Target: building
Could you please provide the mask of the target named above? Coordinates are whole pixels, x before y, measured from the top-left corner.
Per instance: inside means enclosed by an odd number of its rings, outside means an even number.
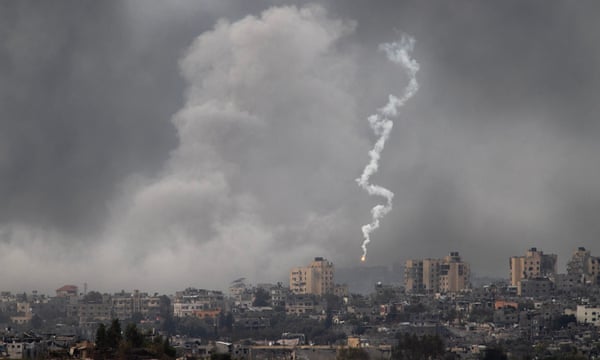
[[[160,306],[161,300],[157,293],[151,296],[144,292],[140,292],[139,290],[134,290],[133,293],[127,293],[123,291],[114,294],[111,299],[112,304],[113,316],[121,320],[130,319],[135,315],[133,314],[140,315],[145,319],[156,319],[160,314]]]
[[[80,302],[78,305],[78,315],[80,324],[88,322],[98,321],[103,322],[107,322],[112,319],[111,304],[109,299],[105,299],[104,301],[96,303],[94,302]]]
[[[423,290],[429,292],[439,292],[439,280],[441,259],[434,259],[428,258],[423,260],[423,276],[422,280],[423,286]]]
[[[223,293],[220,291],[201,289],[189,288],[185,290],[177,293],[173,305],[173,314],[175,317],[198,316],[205,316],[213,311],[220,311],[224,308],[225,302]]]
[[[470,287],[470,265],[462,261],[458,252],[451,252],[450,255],[446,256],[440,266],[439,291],[443,293],[456,292],[466,289]]]
[[[525,256],[514,256],[509,259],[511,284],[513,286],[518,286],[520,280],[545,277],[553,277],[556,273],[557,259],[557,255],[553,254],[545,254],[533,247],[527,251]]]
[[[291,315],[305,315],[318,313],[322,313],[325,308],[325,306],[321,303],[313,296],[304,294],[300,295],[295,295],[291,294],[286,300],[285,304],[285,308],[286,314]]]
[[[349,294],[349,289],[347,284],[335,284],[334,289],[334,295],[338,296],[339,297],[347,297]]]
[[[56,296],[59,297],[77,297],[78,295],[78,287],[74,285],[65,285],[60,288],[56,290]]]
[[[433,259],[429,258],[423,259],[412,259],[406,261],[405,272],[405,290],[412,292],[420,292],[424,291],[438,293],[436,292],[446,293],[457,292],[470,288],[470,265],[462,260],[458,252],[451,252],[449,255],[441,259]]]
[[[56,293],[57,303],[59,303],[62,312],[64,312],[68,318],[76,318],[78,315],[78,304],[79,300],[78,287],[74,285],[65,285],[60,288],[56,289]]]
[[[573,254],[567,265],[567,274],[568,274],[574,277],[578,277],[581,284],[592,285],[600,285],[600,258],[598,257],[591,256],[590,251],[585,249],[584,247],[579,247]]]
[[[578,305],[576,312],[576,319],[578,323],[583,324],[591,324],[595,326],[600,326],[600,307],[596,306],[582,305]]]
[[[573,291],[582,285],[582,280],[580,275],[576,274],[572,274],[566,273],[568,274],[556,274],[553,280],[554,281],[555,291],[567,293]]]
[[[406,291],[411,292],[421,292],[424,290],[423,277],[423,260],[407,260],[404,270],[404,282]]]
[[[525,297],[540,298],[550,297],[554,291],[554,283],[548,278],[544,278],[540,277],[538,278],[529,278],[519,280],[517,295]]]
[[[333,264],[322,257],[315,257],[313,262],[309,266],[292,268],[290,272],[290,291],[295,294],[311,294],[315,295],[334,294],[334,268]]]

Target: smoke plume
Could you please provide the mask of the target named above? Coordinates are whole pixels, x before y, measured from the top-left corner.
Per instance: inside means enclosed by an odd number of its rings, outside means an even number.
[[[370,233],[380,226],[380,219],[390,212],[392,208],[393,192],[381,186],[369,183],[370,178],[378,169],[378,163],[385,145],[393,126],[393,121],[390,119],[397,116],[399,108],[403,106],[407,100],[411,98],[418,90],[418,84],[416,80],[416,73],[419,69],[419,65],[415,60],[410,58],[409,53],[414,49],[414,37],[403,36],[400,42],[386,43],[380,45],[380,50],[384,51],[390,61],[400,64],[406,71],[409,77],[409,82],[404,91],[403,95],[399,98],[393,95],[389,95],[389,99],[387,104],[368,117],[369,124],[375,134],[379,137],[373,148],[369,153],[370,161],[365,167],[361,176],[356,179],[357,183],[371,195],[376,195],[386,198],[386,203],[377,205],[371,209],[372,219],[371,223],[362,226],[362,230],[364,238],[362,245],[363,254],[360,260],[365,261],[367,253],[367,246],[370,241]]]

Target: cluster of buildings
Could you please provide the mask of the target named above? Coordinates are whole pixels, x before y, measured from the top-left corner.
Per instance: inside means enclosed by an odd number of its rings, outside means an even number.
[[[532,246],[523,256],[513,256],[509,258],[509,277],[511,289],[517,295],[527,297],[539,297],[548,296],[561,292],[568,292],[583,286],[596,286],[600,284],[600,257],[592,256],[590,252],[583,247],[579,247],[575,250],[567,264],[567,273],[557,273],[557,262],[558,256],[554,254],[546,254],[542,251]],[[404,271],[404,287],[407,292],[420,293],[454,293],[468,290],[471,286],[471,277],[470,265],[462,260],[458,252],[451,252],[447,257],[435,259],[429,258],[407,260]]]
[[[470,288],[470,265],[462,260],[458,252],[452,252],[446,257],[439,259],[434,259],[430,258],[414,260],[407,260],[405,268],[404,279],[405,289],[410,292],[422,292],[437,293],[458,292]]]
[[[228,317],[228,326],[248,332],[270,329],[275,313],[328,322],[337,332],[345,334],[360,346],[386,346],[394,342],[398,333],[436,334],[448,339],[447,345],[453,352],[472,353],[480,350],[492,341],[523,341],[552,343],[558,349],[565,344],[581,349],[597,340],[600,350],[600,303],[600,257],[592,256],[589,250],[579,246],[572,254],[564,274],[557,273],[557,255],[544,253],[536,248],[530,248],[524,255],[509,257],[509,279],[477,287],[471,285],[471,267],[456,251],[442,257],[406,260],[403,285],[375,282],[370,295],[352,294],[346,285],[337,284],[334,264],[323,257],[315,257],[308,265],[290,268],[289,283],[247,285],[242,277],[230,284],[228,293],[216,290],[188,288],[171,295],[149,294],[138,290],[104,294],[70,285],[61,286],[53,297],[37,294],[20,294],[0,293],[0,314],[5,314],[3,328],[40,326],[53,321],[72,325],[81,337],[92,340],[97,325],[116,318],[158,328],[167,317],[176,319],[197,318],[216,329]],[[0,342],[0,352],[34,353],[34,337],[19,341],[11,331],[3,334],[4,342]],[[285,345],[292,340],[297,345],[311,341],[305,334],[295,334],[291,340],[282,335],[281,339],[255,345],[254,351],[271,351],[271,342]],[[221,342],[228,349],[242,349],[233,343]],[[188,340],[176,339],[182,345]]]
[[[600,258],[592,255],[583,247],[578,247],[573,253],[567,264],[567,273],[557,273],[557,254],[546,254],[534,247],[529,249],[524,256],[515,256],[510,258],[510,277],[511,285],[516,288],[517,294],[521,296],[538,297],[548,296],[560,293],[570,292],[585,286],[596,286],[600,284]]]

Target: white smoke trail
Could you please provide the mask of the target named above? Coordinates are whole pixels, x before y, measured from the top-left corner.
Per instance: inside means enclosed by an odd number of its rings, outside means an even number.
[[[397,116],[398,110],[409,99],[418,91],[418,84],[416,80],[416,74],[419,69],[419,65],[415,60],[410,58],[409,54],[413,51],[415,41],[414,38],[407,36],[402,36],[400,42],[385,43],[380,45],[379,49],[385,52],[389,60],[402,66],[409,76],[409,82],[404,91],[403,95],[399,98],[393,95],[389,95],[388,103],[384,106],[378,109],[376,113],[368,117],[369,123],[374,132],[379,138],[370,152],[369,150],[370,161],[365,167],[361,176],[356,179],[357,183],[371,195],[383,196],[386,200],[386,204],[379,204],[372,208],[371,212],[372,216],[372,222],[363,226],[362,229],[364,240],[361,246],[363,251],[361,261],[366,261],[367,249],[367,245],[370,241],[370,233],[379,227],[380,219],[388,213],[392,208],[392,201],[394,194],[389,190],[380,186],[369,183],[369,179],[378,169],[378,162],[385,145],[393,126],[392,118]]]

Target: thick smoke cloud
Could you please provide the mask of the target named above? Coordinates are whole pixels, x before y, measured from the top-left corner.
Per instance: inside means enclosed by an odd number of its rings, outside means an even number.
[[[167,292],[187,286],[222,287],[238,275],[261,281],[284,280],[290,266],[304,264],[314,256],[327,256],[339,266],[355,266],[360,252],[360,225],[369,221],[368,209],[377,203],[355,186],[373,140],[366,118],[390,94],[405,88],[408,78],[376,51],[379,43],[396,41],[403,32],[416,38],[414,58],[421,64],[419,93],[405,106],[396,122],[374,182],[395,192],[394,208],[374,236],[367,264],[390,264],[414,257],[436,257],[458,250],[478,274],[507,276],[507,258],[533,246],[558,254],[561,265],[575,246],[585,246],[599,254],[600,183],[598,102],[595,95],[600,92],[597,2],[566,3],[509,1],[480,3],[373,0],[368,2],[328,0],[315,7],[303,1],[131,1],[121,2],[5,2],[0,4],[0,239],[1,283],[7,290],[50,289],[72,282],[107,290],[137,288]]]
[[[165,252],[174,254],[172,260],[188,264],[184,269],[199,275],[218,271],[220,275],[202,278],[203,285],[217,287],[241,275],[257,280],[264,279],[284,278],[291,263],[309,259],[315,254],[331,254],[342,238],[334,238],[348,224],[342,215],[348,192],[344,185],[356,169],[353,153],[361,142],[355,131],[357,122],[348,85],[354,70],[351,54],[338,48],[338,40],[353,30],[353,24],[328,18],[323,8],[312,6],[299,9],[294,7],[271,8],[258,16],[249,16],[233,23],[224,20],[197,38],[180,61],[182,73],[188,84],[185,106],[172,118],[180,141],[160,177],[135,189],[117,213],[109,237],[128,240],[121,244],[124,252],[138,254],[140,267],[149,270],[158,266],[166,276],[177,276],[179,269],[168,269],[171,262],[163,263]]]
[[[205,32],[196,39],[181,60],[180,67],[187,86],[184,107],[172,117],[179,143],[162,170],[156,177],[133,176],[124,183],[110,205],[111,213],[106,229],[90,247],[90,260],[85,263],[94,271],[100,268],[121,269],[119,277],[96,281],[106,287],[116,284],[134,284],[141,275],[152,274],[152,280],[164,285],[177,279],[210,287],[223,287],[231,279],[242,276],[257,280],[277,280],[284,279],[290,264],[305,261],[316,255],[335,253],[334,249],[348,239],[340,234],[342,229],[349,228],[344,208],[357,168],[364,141],[357,134],[358,123],[352,95],[349,91],[355,69],[352,50],[340,48],[339,39],[353,31],[354,23],[329,18],[322,7],[310,6],[299,9],[295,7],[272,8],[257,16],[248,16],[236,22],[219,21],[213,30]],[[97,278],[91,271],[86,276]]]

